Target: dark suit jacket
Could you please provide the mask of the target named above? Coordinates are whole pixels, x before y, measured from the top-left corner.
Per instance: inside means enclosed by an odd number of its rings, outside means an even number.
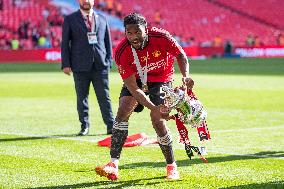
[[[79,10],[65,17],[62,29],[62,40],[61,47],[62,65],[62,69],[66,67],[71,67],[73,72],[87,72],[92,70],[94,63],[94,68],[99,71],[109,69],[112,65],[112,48],[111,41],[108,24],[104,16],[96,13],[94,17],[95,21],[95,31],[97,35],[98,43],[91,46],[88,42],[87,34],[88,30],[80,10]]]

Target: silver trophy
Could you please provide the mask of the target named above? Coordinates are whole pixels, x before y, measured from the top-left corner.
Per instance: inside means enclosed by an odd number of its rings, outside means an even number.
[[[189,124],[192,127],[198,127],[201,122],[205,120],[207,114],[203,107],[202,103],[198,100],[191,98],[187,95],[185,91],[179,88],[173,89],[163,85],[162,89],[165,93],[165,101],[164,105],[171,111],[173,109],[177,110],[177,114],[179,119],[185,124]]]

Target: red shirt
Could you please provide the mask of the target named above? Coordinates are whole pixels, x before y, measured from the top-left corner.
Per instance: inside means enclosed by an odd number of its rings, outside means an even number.
[[[166,31],[162,29],[155,28],[151,28],[148,32],[148,43],[144,49],[140,50],[136,50],[142,70],[147,64],[148,71],[147,74],[147,82],[167,82],[173,80],[174,66],[174,57],[183,52],[183,50],[173,37]],[[116,49],[115,55],[115,59],[117,66],[122,79],[126,79],[135,73],[137,79],[140,79],[136,66],[134,62],[134,57],[131,48],[131,46],[125,37],[120,43]]]

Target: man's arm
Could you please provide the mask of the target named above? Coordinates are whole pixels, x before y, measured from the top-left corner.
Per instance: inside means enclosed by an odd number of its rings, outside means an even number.
[[[64,73],[69,75],[71,71],[70,60],[70,25],[69,25],[67,17],[64,20],[64,22],[62,28],[62,36],[61,49],[62,65],[61,65],[64,72]]]
[[[180,71],[183,76],[182,80],[185,85],[190,89],[192,89],[193,85],[194,85],[194,81],[189,77],[189,65],[187,57],[185,53],[183,52],[179,54],[176,57]]]
[[[136,81],[135,74],[134,74],[129,77],[123,80],[126,86],[131,93],[134,98],[141,104],[151,110],[152,110],[156,107],[145,94],[137,85]]]
[[[112,46],[110,32],[109,26],[107,20],[106,22],[106,29],[104,43],[105,41],[106,55],[106,61],[109,61],[109,66],[111,69],[112,65]]]

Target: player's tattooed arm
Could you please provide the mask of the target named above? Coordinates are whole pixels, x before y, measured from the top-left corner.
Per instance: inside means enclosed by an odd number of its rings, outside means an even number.
[[[179,67],[180,71],[184,78],[185,77],[189,77],[189,65],[187,57],[185,53],[181,53],[176,56],[176,57]]]
[[[194,81],[193,80],[189,75],[189,65],[187,57],[185,53],[183,52],[176,56],[176,58],[179,66],[180,72],[181,72],[183,76],[182,81],[185,86],[189,89],[192,89],[194,85]]]

